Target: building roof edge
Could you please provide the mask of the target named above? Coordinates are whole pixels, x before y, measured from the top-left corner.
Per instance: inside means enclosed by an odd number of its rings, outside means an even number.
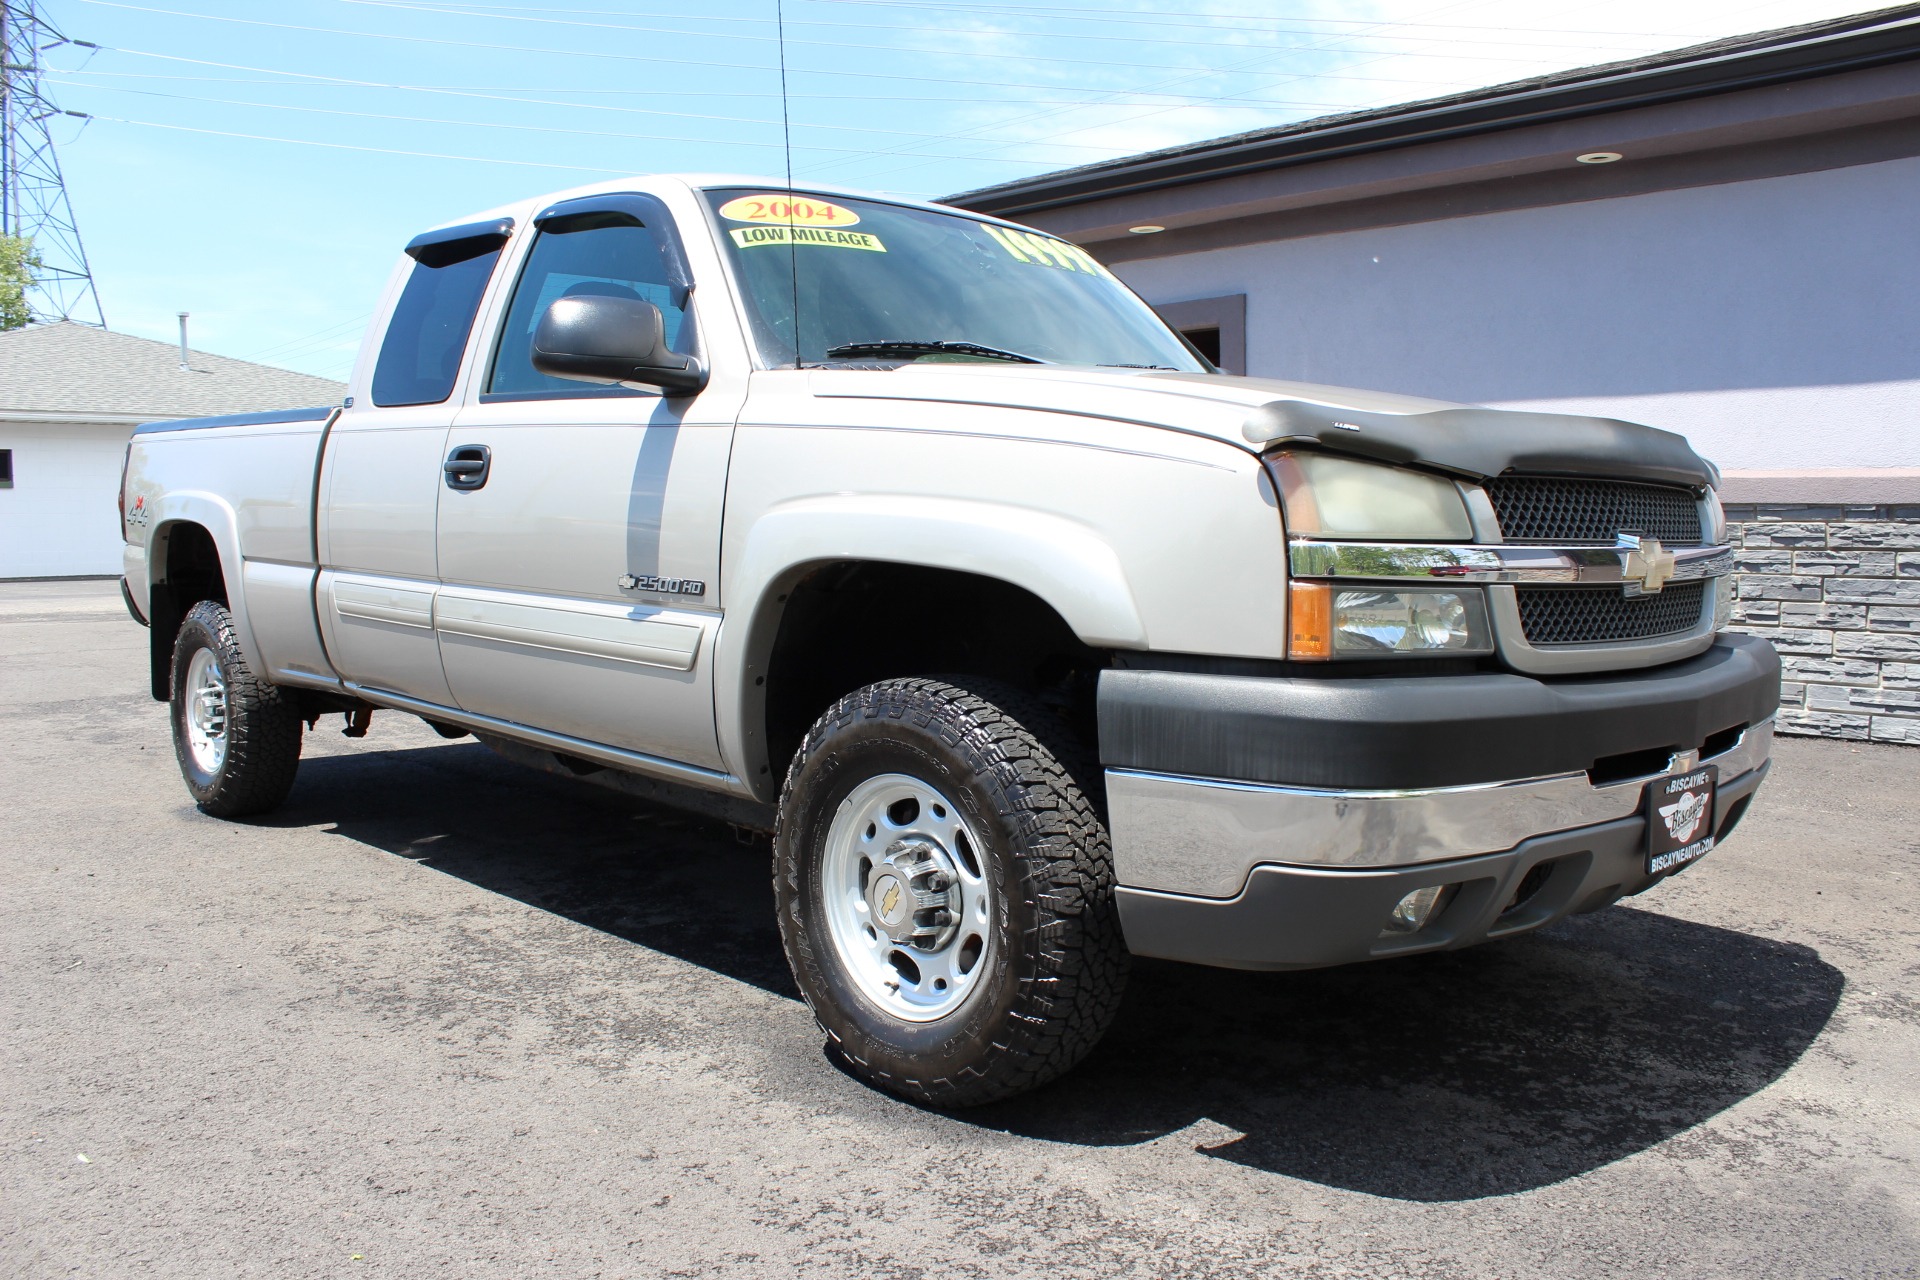
[[[1730,39],[1623,62],[1593,66],[1455,95],[1305,121],[1097,163],[943,197],[940,203],[1005,217],[1313,161],[1802,80],[1920,58],[1920,3]]]

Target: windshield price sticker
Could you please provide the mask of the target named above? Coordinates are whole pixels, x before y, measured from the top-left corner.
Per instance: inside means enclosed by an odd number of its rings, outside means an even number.
[[[777,224],[728,229],[735,245],[741,248],[769,245],[817,245],[885,253],[885,247],[878,237],[868,233],[834,230],[821,227],[795,226]]]
[[[986,224],[977,224],[1016,260],[1026,263],[1110,278],[1111,273],[1087,252],[1066,242],[1013,229]]]
[[[847,208],[822,199],[781,194],[760,194],[732,199],[719,208],[719,215],[726,220],[736,222],[841,228],[857,225],[861,220],[858,214]]]

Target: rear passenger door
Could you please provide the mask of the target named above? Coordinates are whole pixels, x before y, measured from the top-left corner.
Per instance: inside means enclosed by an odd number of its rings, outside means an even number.
[[[319,616],[333,666],[350,683],[441,705],[452,705],[432,622],[439,575],[436,524],[447,432],[456,410],[462,365],[477,315],[513,223],[505,219],[426,233],[406,247],[412,264],[387,321],[366,401],[345,408],[328,437],[318,515],[320,565]]]
[[[708,770],[721,768],[713,721],[712,651],[719,624],[719,532],[732,427],[742,399],[742,381],[717,375],[698,396],[666,398],[654,391],[550,378],[531,367],[530,337],[550,302],[582,292],[641,298],[661,307],[673,349],[696,354],[701,346],[691,278],[671,214],[650,195],[616,194],[565,201],[536,216],[534,240],[493,335],[493,348],[448,440],[450,451],[487,459],[484,485],[440,488],[439,549],[441,592],[435,615],[444,670],[457,705],[464,710]]]

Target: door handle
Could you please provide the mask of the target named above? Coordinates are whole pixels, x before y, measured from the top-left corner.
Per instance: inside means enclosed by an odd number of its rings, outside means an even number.
[[[464,445],[453,448],[443,466],[446,484],[451,489],[462,491],[476,490],[484,486],[489,476],[491,456],[489,447],[482,445]]]

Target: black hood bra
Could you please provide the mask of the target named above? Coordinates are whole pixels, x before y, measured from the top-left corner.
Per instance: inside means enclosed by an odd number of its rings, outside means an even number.
[[[1279,399],[1256,408],[1243,425],[1242,435],[1254,446],[1305,445],[1382,462],[1426,467],[1481,480],[1505,473],[1552,474],[1599,477],[1701,488],[1718,483],[1719,472],[1678,434],[1619,420],[1573,415],[1465,407],[1406,414],[1360,411],[1297,399]]]

